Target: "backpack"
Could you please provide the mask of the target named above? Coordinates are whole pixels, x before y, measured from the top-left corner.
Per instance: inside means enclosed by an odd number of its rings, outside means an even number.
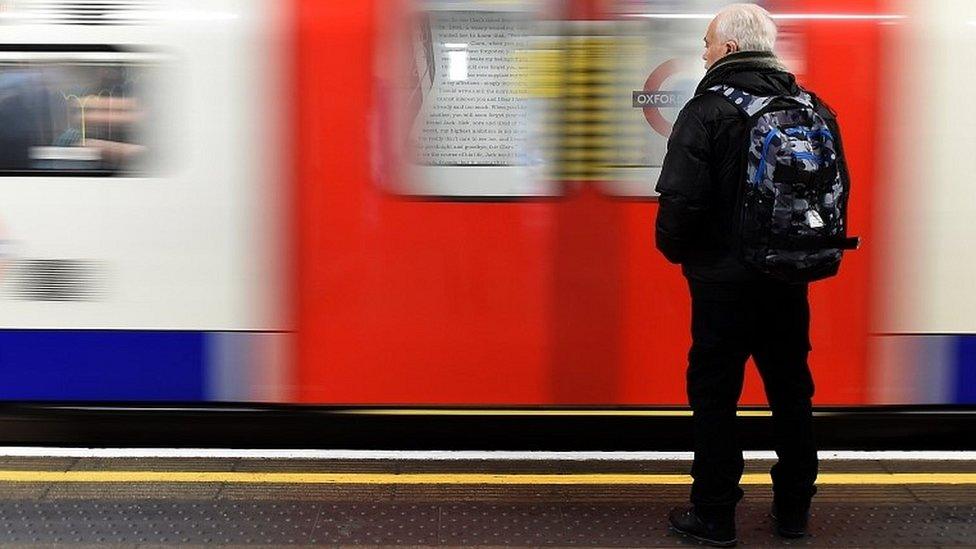
[[[738,193],[735,227],[740,258],[747,266],[775,279],[793,283],[805,283],[837,274],[843,250],[858,248],[860,238],[847,236],[847,206],[850,184],[839,136],[834,135],[826,117],[832,119],[832,114],[821,114],[816,98],[804,91],[795,96],[756,96],[726,85],[708,88],[731,102],[748,118],[749,133],[744,148],[746,173],[742,176]]]

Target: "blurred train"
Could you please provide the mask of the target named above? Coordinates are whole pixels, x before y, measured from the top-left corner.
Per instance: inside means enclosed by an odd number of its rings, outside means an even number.
[[[711,0],[286,0],[0,0],[0,400],[242,402],[418,406],[441,405],[682,405],[690,320],[687,290],[681,274],[654,250],[654,186],[671,120],[703,71],[699,58],[706,21],[722,3]],[[779,55],[839,113],[853,178],[850,223],[866,244],[847,256],[839,276],[813,285],[812,354],[819,406],[976,402],[976,227],[969,161],[976,146],[976,110],[966,107],[976,53],[976,5],[966,0],[776,0],[763,3],[780,21]],[[759,379],[751,372],[742,402],[762,403]]]

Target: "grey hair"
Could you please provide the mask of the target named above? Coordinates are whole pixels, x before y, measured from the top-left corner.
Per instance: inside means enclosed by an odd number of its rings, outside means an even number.
[[[734,41],[738,44],[740,51],[773,51],[777,33],[777,28],[768,11],[757,5],[745,3],[737,3],[726,6],[716,16],[716,33],[719,40],[724,42],[730,40]]]

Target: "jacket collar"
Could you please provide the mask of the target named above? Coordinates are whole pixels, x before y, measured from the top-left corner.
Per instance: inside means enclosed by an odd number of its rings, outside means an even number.
[[[774,53],[765,51],[746,51],[732,53],[716,61],[708,70],[700,82],[695,94],[701,93],[713,85],[720,83],[731,74],[743,71],[753,70],[783,72],[788,72],[787,68],[781,63]]]
[[[773,52],[763,51],[744,51],[730,54],[716,61],[706,73],[705,78],[707,78],[716,71],[735,70],[741,67],[747,67],[751,69],[771,69],[781,71],[787,71],[786,67],[782,64]]]

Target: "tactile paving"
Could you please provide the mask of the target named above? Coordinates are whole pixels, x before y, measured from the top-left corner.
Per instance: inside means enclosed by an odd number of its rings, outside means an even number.
[[[664,517],[671,505],[657,502],[611,503],[526,503],[514,504],[475,502],[431,504],[427,503],[316,502],[294,501],[271,502],[195,501],[61,501],[0,502],[0,539],[3,545],[69,545],[118,546],[257,545],[272,546],[301,545],[629,547],[674,546],[685,542],[668,531]],[[783,540],[774,536],[765,505],[748,504],[740,506],[738,521],[739,535],[743,546],[972,546],[976,540],[976,505],[892,504],[865,505],[837,504],[817,505],[811,523],[811,536],[801,540]]]
[[[467,546],[498,547],[641,547],[697,545],[668,532],[666,518],[668,510],[687,501],[688,485],[515,485],[323,484],[0,482],[0,547],[180,547],[383,546],[402,547]],[[967,485],[822,485],[814,506],[809,538],[788,541],[775,536],[768,512],[771,497],[769,485],[747,485],[738,513],[738,531],[742,547],[920,547],[976,547],[976,490]],[[669,463],[656,469],[652,463],[559,463],[475,462],[440,465],[373,461],[360,464],[343,462],[339,468],[346,471],[539,472],[679,472],[689,464]],[[335,471],[332,462],[216,461],[188,461],[190,470]],[[178,461],[107,461],[56,464],[60,470],[180,470]],[[824,471],[927,471],[916,464],[872,464],[877,467],[846,468],[836,463],[825,463]],[[927,470],[966,472],[976,467],[959,462]],[[750,467],[761,470],[769,465],[761,462]],[[16,464],[28,470],[32,465],[25,461]]]

